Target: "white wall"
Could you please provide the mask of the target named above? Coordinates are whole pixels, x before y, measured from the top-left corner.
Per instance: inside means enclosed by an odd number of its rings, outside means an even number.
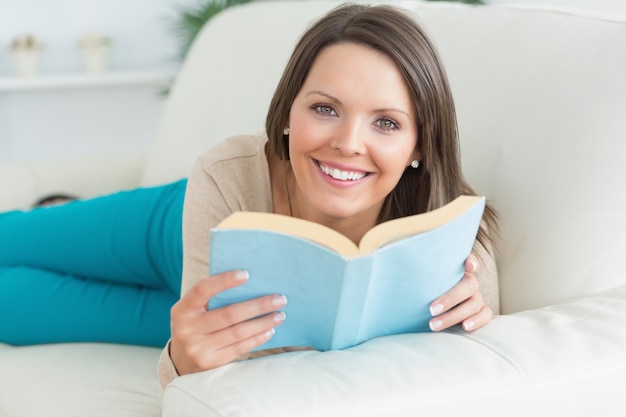
[[[16,35],[31,33],[37,35],[44,43],[45,47],[42,59],[42,73],[62,73],[83,70],[77,44],[80,37],[87,31],[97,29],[109,33],[113,40],[111,60],[112,69],[149,69],[173,64],[176,53],[176,43],[172,37],[166,22],[176,1],[172,0],[0,0],[0,76],[12,74],[13,68],[9,58],[8,45]]]

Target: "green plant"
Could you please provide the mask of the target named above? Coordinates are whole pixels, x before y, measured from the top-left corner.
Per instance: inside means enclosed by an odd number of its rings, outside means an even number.
[[[176,7],[174,19],[172,23],[172,28],[174,33],[178,40],[180,49],[178,58],[182,61],[186,56],[194,40],[204,25],[211,19],[220,12],[230,7],[250,2],[254,0],[199,0],[194,6],[180,5]]]
[[[426,0],[429,1],[441,1],[456,2],[470,4],[477,5],[481,5],[486,3],[482,0]]]

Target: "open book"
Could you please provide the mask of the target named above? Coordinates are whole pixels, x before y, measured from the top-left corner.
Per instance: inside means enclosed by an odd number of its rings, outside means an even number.
[[[210,309],[268,294],[285,294],[289,302],[284,308],[286,319],[270,340],[257,349],[291,346],[308,346],[319,350],[342,349],[356,345],[371,338],[395,334],[428,331],[429,304],[456,284],[464,275],[464,263],[472,249],[485,207],[485,197],[461,196],[444,206],[429,212],[393,220],[377,225],[365,234],[358,246],[343,235],[327,227],[301,219],[269,213],[235,212],[211,230],[210,275],[237,269],[248,270],[250,279],[241,286],[227,290],[213,297],[209,302]]]

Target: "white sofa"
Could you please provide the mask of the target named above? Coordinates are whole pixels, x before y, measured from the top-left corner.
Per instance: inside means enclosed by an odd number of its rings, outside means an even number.
[[[440,48],[457,102],[464,170],[477,191],[488,196],[500,213],[502,232],[499,265],[503,314],[473,334],[455,329],[436,334],[402,335],[376,339],[346,351],[292,353],[227,365],[217,370],[178,378],[165,389],[162,411],[155,370],[159,349],[101,344],[66,344],[24,347],[0,346],[0,417],[60,416],[230,416],[396,416],[437,415],[537,416],[626,416],[626,186],[626,17],[591,15],[560,10],[483,6],[479,7],[400,1],[424,23]],[[27,206],[39,196],[56,190],[89,196],[140,185],[156,184],[186,176],[196,156],[211,144],[231,134],[261,131],[269,98],[296,38],[311,20],[338,4],[334,1],[257,2],[225,11],[203,30],[181,71],[166,107],[158,137],[150,152],[92,156],[60,161],[0,165],[0,210]]]

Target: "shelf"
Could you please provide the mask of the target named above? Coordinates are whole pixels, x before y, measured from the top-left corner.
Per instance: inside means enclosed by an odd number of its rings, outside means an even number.
[[[164,85],[172,81],[176,73],[172,68],[168,70],[113,72],[95,75],[85,74],[49,75],[43,75],[30,78],[8,77],[0,77],[0,93],[5,92],[20,92],[50,90],[56,90],[78,88],[112,87],[131,85]]]

